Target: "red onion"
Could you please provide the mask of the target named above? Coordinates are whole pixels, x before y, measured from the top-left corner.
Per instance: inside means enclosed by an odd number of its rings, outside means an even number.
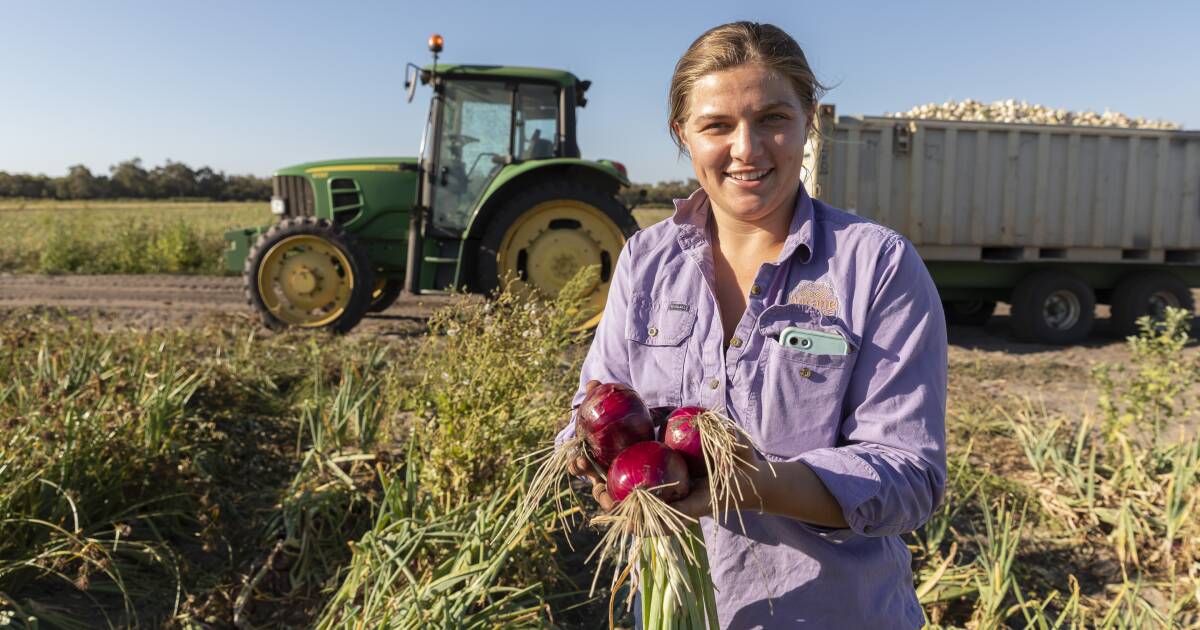
[[[652,491],[663,501],[672,502],[686,497],[690,491],[690,481],[687,465],[681,455],[662,443],[654,441],[645,441],[634,444],[623,451],[613,462],[609,470],[607,488],[610,495],[617,503],[623,500],[637,487],[649,489],[666,484],[675,484]]]
[[[701,478],[707,476],[707,471],[703,456],[700,432],[693,420],[697,415],[706,411],[704,408],[692,406],[678,408],[668,416],[663,440],[666,445],[680,453],[686,461],[690,475],[694,478]]]
[[[654,430],[649,411],[645,404],[633,389],[622,384],[608,383],[596,386],[584,398],[577,411],[576,424],[578,431],[583,435],[591,455],[600,466],[608,468],[619,454],[635,443],[654,439]]]

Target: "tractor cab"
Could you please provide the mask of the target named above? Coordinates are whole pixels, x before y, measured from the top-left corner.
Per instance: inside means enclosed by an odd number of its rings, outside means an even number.
[[[461,234],[488,186],[505,166],[536,160],[581,157],[575,139],[575,108],[587,85],[569,73],[532,68],[435,65],[421,69],[422,81],[431,83],[435,94],[423,140],[421,160],[423,205],[430,209],[431,229],[440,234]]]
[[[586,92],[591,83],[563,70],[508,66],[438,64],[441,39],[435,35],[429,43],[435,62],[420,69],[410,64],[407,82],[410,100],[417,82],[432,87],[433,94],[420,151],[419,211],[412,214],[405,286],[410,292],[438,291],[455,285],[486,291],[498,287],[498,274],[510,273],[522,281],[529,281],[531,274],[528,246],[508,255],[486,242],[489,230],[496,231],[496,222],[511,224],[516,217],[499,217],[507,202],[525,188],[555,180],[570,183],[590,182],[598,190],[612,195],[626,180],[623,166],[613,161],[582,161],[576,137],[576,108],[586,105]],[[585,253],[604,254],[604,276],[611,272],[612,245],[636,228],[626,211],[613,211],[626,217],[617,230],[597,229],[606,239],[596,248],[583,243]],[[568,263],[559,264],[561,274],[541,266],[532,284],[553,294],[561,286]],[[545,228],[583,227],[586,217],[548,218]],[[538,247],[543,255],[557,254],[560,249],[574,246],[567,240],[559,239],[560,248]],[[597,209],[595,219],[613,228],[614,221]],[[479,257],[500,257],[499,266]],[[563,261],[581,256],[557,256]]]

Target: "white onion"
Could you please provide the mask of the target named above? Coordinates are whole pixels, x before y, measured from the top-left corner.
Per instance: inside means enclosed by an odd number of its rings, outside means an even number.
[[[1174,130],[1181,128],[1177,123],[1129,116],[1106,108],[1102,114],[1091,111],[1073,112],[1061,108],[1057,109],[1012,99],[987,103],[970,99],[959,102],[952,99],[941,104],[933,103],[917,106],[905,112],[885,115],[890,117],[901,118],[1034,124],[1114,127],[1141,129]]]

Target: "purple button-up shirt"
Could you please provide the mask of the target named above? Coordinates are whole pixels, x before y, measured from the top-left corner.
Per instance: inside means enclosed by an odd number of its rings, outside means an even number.
[[[589,380],[629,384],[651,407],[692,405],[721,410],[746,429],[767,460],[806,462],[841,505],[849,529],[827,529],[780,516],[743,512],[746,535],[735,521],[724,525],[702,518],[721,628],[915,628],[924,624],[910,572],[910,554],[898,535],[921,526],[941,500],[946,474],[944,428],[947,358],[946,330],[939,295],[913,245],[895,231],[813,200],[801,189],[779,260],[761,265],[730,345],[725,347],[707,226],[711,209],[703,189],[677,202],[674,216],[632,236],[618,260],[605,311],[581,371],[577,405]],[[851,346],[847,355],[815,355],[779,345],[779,333],[789,326],[841,335]],[[573,422],[559,437],[574,435]]]

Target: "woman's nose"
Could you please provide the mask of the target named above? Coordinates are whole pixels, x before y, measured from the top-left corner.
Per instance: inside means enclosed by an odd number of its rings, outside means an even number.
[[[731,150],[731,157],[740,161],[749,163],[755,159],[761,146],[761,142],[752,126],[748,123],[743,122],[738,125],[733,134]]]

